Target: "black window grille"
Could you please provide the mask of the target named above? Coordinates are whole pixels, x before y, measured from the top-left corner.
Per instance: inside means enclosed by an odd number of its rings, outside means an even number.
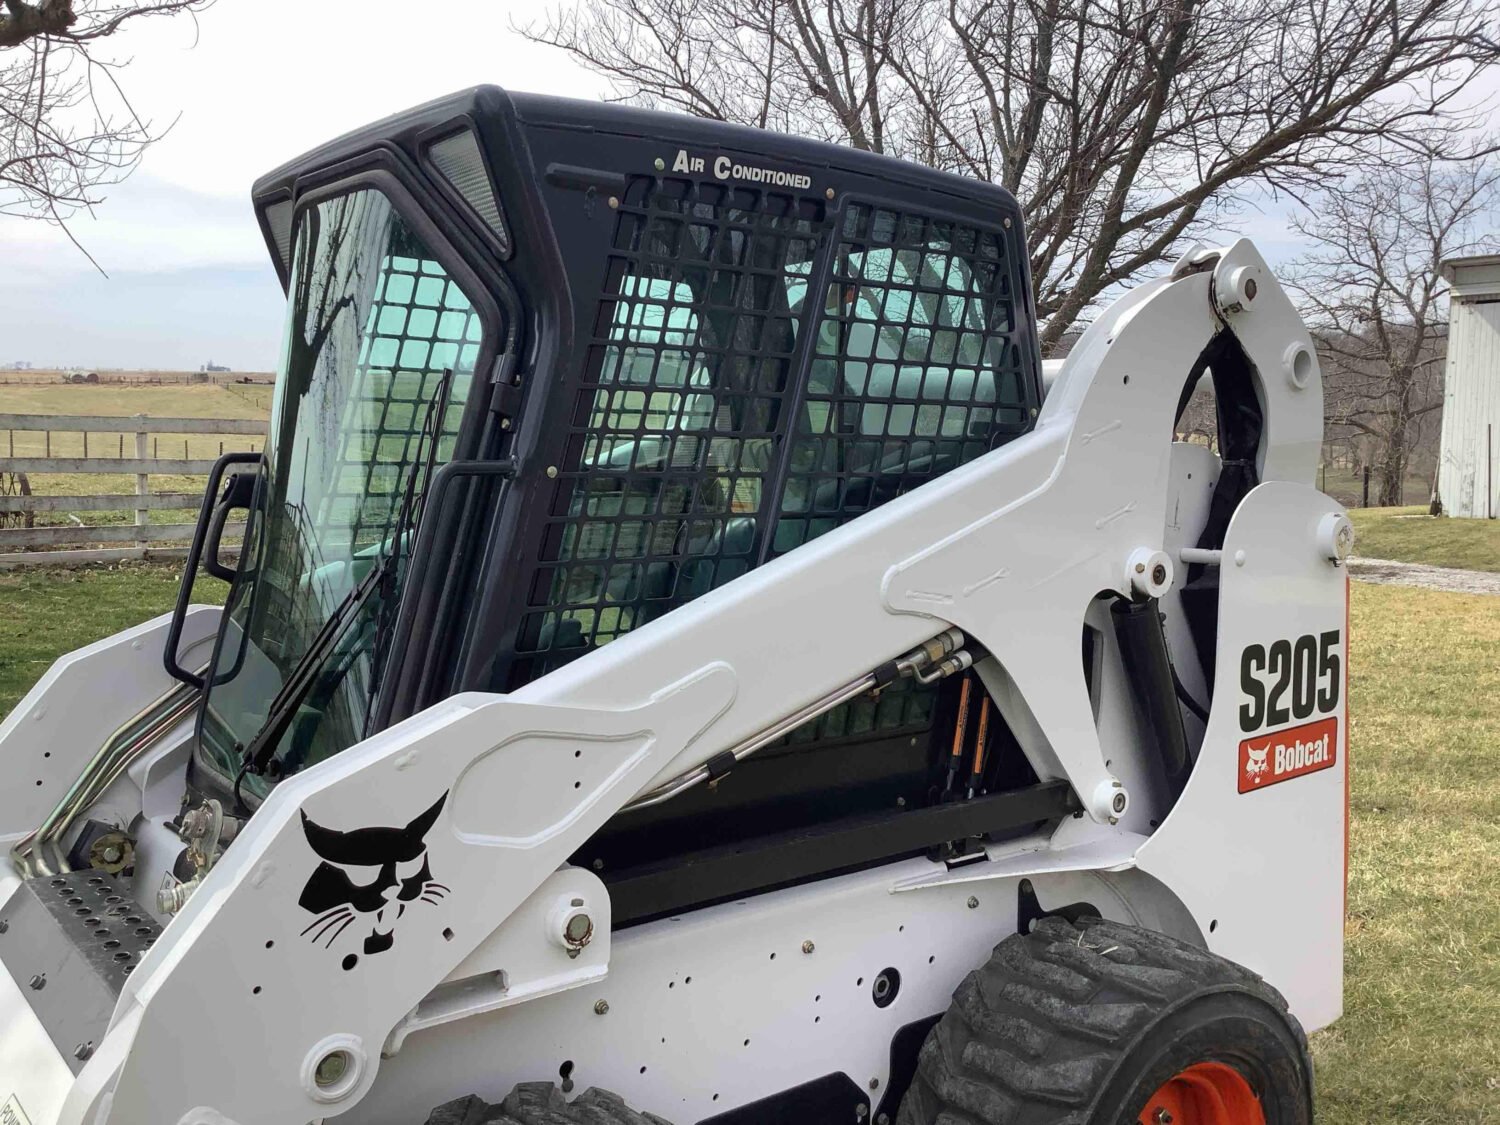
[[[823,310],[774,541],[775,554],[786,552],[983,453],[1029,427],[1029,402],[1020,347],[1012,335],[1016,312],[1010,269],[997,234],[953,222],[854,203],[847,209]]]
[[[1000,231],[862,204],[849,204],[838,229],[825,220],[824,200],[673,178],[635,177],[620,200],[608,268],[534,572],[508,685],[522,684],[987,451],[1029,428],[1035,402],[1016,328],[1018,271]],[[932,715],[932,692],[902,690],[835,711],[796,737],[834,737],[926,725]]]
[[[600,303],[526,614],[518,638],[518,679],[524,683],[593,645],[602,644],[749,570],[759,558],[767,522],[766,481],[779,453],[793,358],[825,203],[770,191],[667,178],[635,177],[620,201],[604,296]]]

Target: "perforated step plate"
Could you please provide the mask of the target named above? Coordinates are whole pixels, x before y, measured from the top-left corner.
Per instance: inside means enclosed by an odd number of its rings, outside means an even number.
[[[162,931],[152,917],[124,892],[122,884],[108,875],[92,871],[26,880],[0,912],[0,959],[30,1002],[35,1013],[73,1072],[80,1070],[102,1038],[124,982]]]

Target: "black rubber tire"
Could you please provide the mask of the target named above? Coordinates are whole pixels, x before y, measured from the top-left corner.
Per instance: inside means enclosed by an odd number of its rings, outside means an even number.
[[[1248,970],[1202,949],[1152,931],[1094,918],[1074,923],[1046,917],[1028,934],[1009,937],[996,947],[988,963],[962,981],[950,1007],[922,1045],[916,1075],[900,1107],[897,1125],[1135,1125],[1148,1099],[1163,1083],[1194,1062],[1219,1061],[1238,1069],[1261,1102],[1267,1125],[1308,1125],[1312,1120],[1312,1068],[1305,1035],[1278,992]]]
[[[425,1125],[671,1125],[663,1119],[652,1114],[633,1111],[618,1095],[591,1088],[572,1101],[568,1100],[557,1086],[548,1081],[518,1084],[501,1103],[493,1104],[473,1095],[445,1103],[432,1111]]]

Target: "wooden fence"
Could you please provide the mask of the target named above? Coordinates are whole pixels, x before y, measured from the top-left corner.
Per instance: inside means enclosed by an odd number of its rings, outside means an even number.
[[[146,415],[118,416],[0,414],[0,567],[181,556],[193,532],[205,481],[177,479],[161,490],[152,491],[152,476],[205,477],[219,454],[233,450],[255,451],[262,447],[267,423],[259,420],[150,417]],[[91,475],[106,478],[104,487],[119,487],[133,477],[134,492],[70,492],[79,483],[62,480],[63,475]],[[243,531],[242,521],[226,524],[226,542]]]

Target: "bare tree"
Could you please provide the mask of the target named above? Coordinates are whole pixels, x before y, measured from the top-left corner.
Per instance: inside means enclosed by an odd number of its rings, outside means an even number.
[[[1314,246],[1287,271],[1317,337],[1325,371],[1325,413],[1333,439],[1357,434],[1367,447],[1379,481],[1378,504],[1401,505],[1413,447],[1422,419],[1441,408],[1446,326],[1446,285],[1438,269],[1443,258],[1476,251],[1475,220],[1500,200],[1500,163],[1483,159],[1445,162],[1426,157],[1413,163],[1380,165],[1320,201],[1317,217],[1295,220],[1296,229]]]
[[[1455,108],[1457,95],[1476,73],[1500,59],[1500,46],[1486,22],[1485,0],[570,0],[542,22],[522,29],[531,39],[561,48],[610,80],[621,99],[833,140],[1001,183],[1016,193],[1028,217],[1034,285],[1047,350],[1110,288],[1178,252],[1192,235],[1222,219],[1247,183],[1297,196],[1385,151],[1432,151],[1444,133],[1475,123]]]
[[[65,226],[67,217],[100,201],[99,189],[122,181],[137,166],[146,148],[161,134],[135,112],[117,79],[122,63],[99,55],[98,46],[128,23],[142,17],[196,13],[213,0],[142,0],[116,4],[103,0],[0,0],[0,215],[44,219]]]

